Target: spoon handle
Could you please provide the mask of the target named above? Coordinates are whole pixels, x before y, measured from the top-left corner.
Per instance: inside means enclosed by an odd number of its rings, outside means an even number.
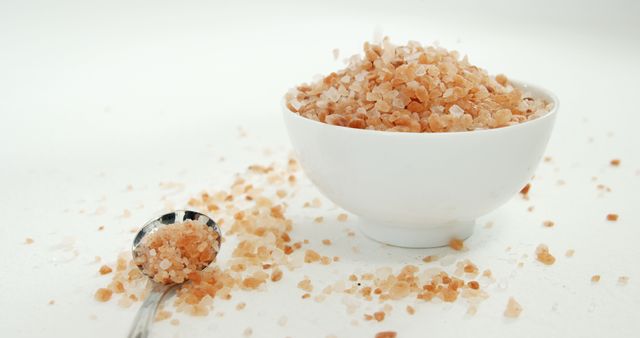
[[[128,336],[130,338],[146,338],[149,334],[149,328],[155,317],[158,306],[167,292],[171,287],[171,285],[166,285],[157,283],[153,283],[153,287],[151,291],[144,301],[142,305],[138,311],[132,327]]]

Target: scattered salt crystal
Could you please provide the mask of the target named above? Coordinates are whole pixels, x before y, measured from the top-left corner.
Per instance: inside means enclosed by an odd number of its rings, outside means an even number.
[[[347,308],[347,313],[352,314],[356,311],[359,306],[360,308],[360,303],[355,299],[354,298],[346,296],[342,298],[342,302]]]
[[[536,249],[535,254],[536,252],[537,260],[539,261],[546,265],[550,265],[554,264],[555,260],[555,258],[549,251],[548,247],[544,244],[540,244]]]
[[[470,316],[474,316],[477,312],[477,307],[474,305],[472,305],[467,309],[466,314]]]
[[[118,301],[118,305],[121,307],[126,308],[130,307],[133,303],[133,301],[128,297],[123,297]]]
[[[626,285],[628,282],[629,281],[629,277],[627,276],[620,276],[618,279],[618,284],[622,286]]]
[[[522,311],[523,310],[521,305],[512,297],[510,297],[506,308],[504,312],[504,316],[510,318],[518,318]]]

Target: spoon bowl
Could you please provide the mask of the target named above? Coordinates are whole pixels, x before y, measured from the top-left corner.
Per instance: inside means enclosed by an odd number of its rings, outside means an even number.
[[[132,254],[134,262],[138,256],[138,250],[135,250],[141,245],[142,239],[153,233],[163,226],[189,221],[193,221],[199,223],[204,224],[213,229],[218,234],[215,246],[219,250],[221,243],[221,233],[215,221],[206,215],[195,211],[185,210],[177,210],[170,213],[165,214],[146,223],[136,235],[133,242],[132,249]],[[216,258],[213,257],[210,263]],[[143,273],[142,268],[138,266]]]

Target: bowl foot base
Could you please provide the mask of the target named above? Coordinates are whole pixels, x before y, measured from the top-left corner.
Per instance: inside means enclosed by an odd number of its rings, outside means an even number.
[[[399,224],[391,223],[383,223],[359,218],[359,226],[362,232],[368,237],[377,241],[394,246],[410,248],[429,248],[446,246],[452,238],[465,239],[472,235],[475,224],[475,220],[464,222],[454,222],[443,224],[439,226],[419,227],[403,226]]]

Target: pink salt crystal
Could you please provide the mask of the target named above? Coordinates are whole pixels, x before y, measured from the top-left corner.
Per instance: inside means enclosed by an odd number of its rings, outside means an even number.
[[[507,306],[504,312],[504,316],[510,318],[518,318],[522,311],[523,310],[521,305],[512,297],[510,297],[508,301]]]
[[[332,50],[332,54],[335,61],[336,60],[339,58],[340,52],[338,48],[336,48]]]
[[[460,117],[464,114],[464,110],[457,105],[453,104],[449,109],[450,114],[455,117]]]
[[[167,270],[170,266],[171,268],[171,262],[167,259],[165,258],[160,262],[159,267],[164,270]]]

